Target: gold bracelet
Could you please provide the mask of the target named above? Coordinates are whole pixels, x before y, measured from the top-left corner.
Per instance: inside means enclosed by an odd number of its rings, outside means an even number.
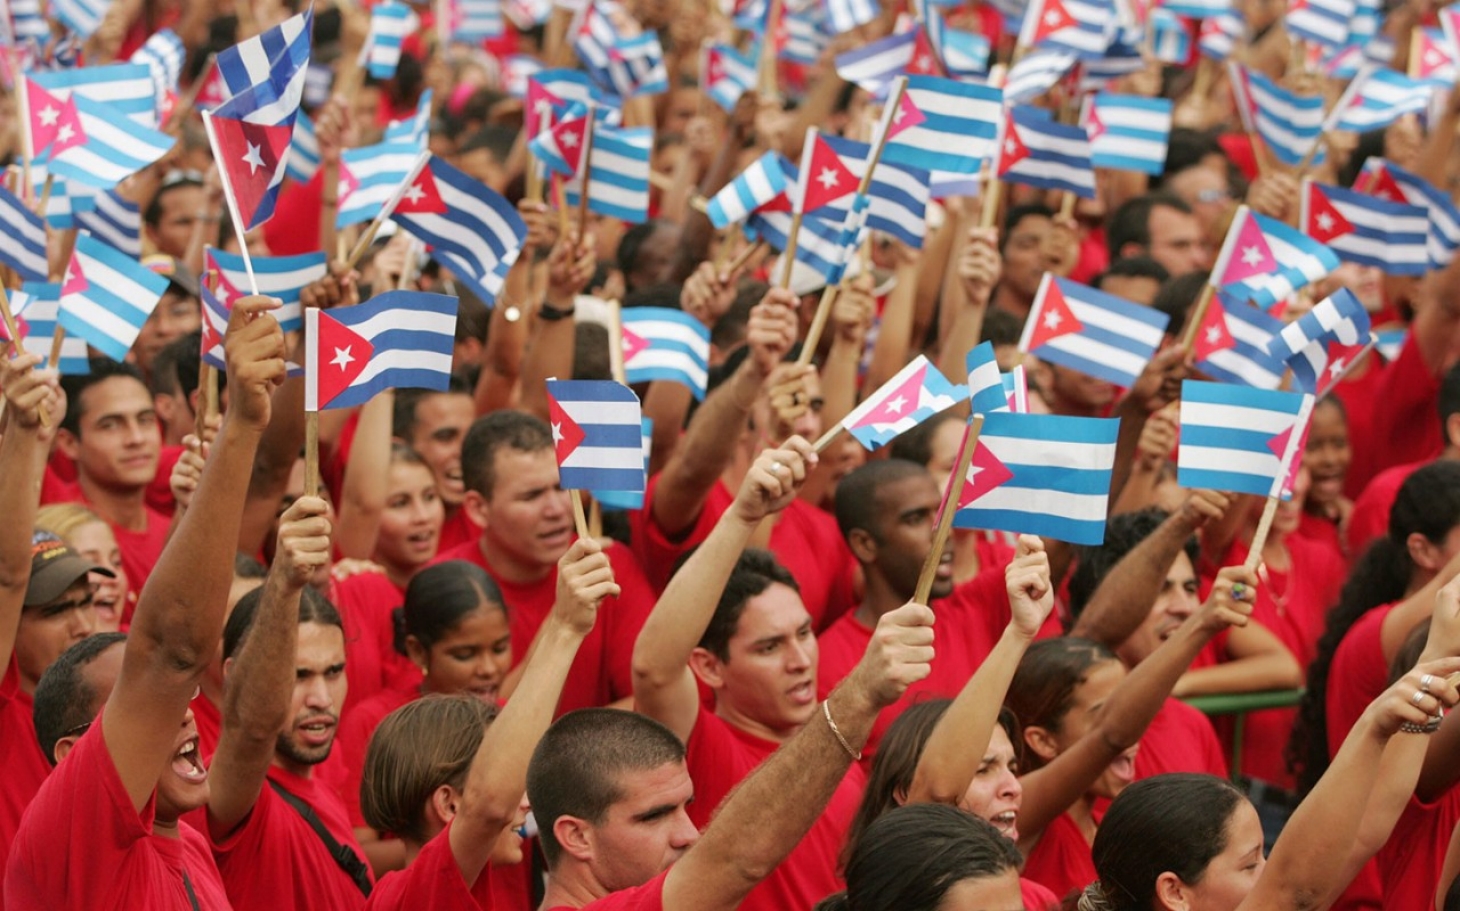
[[[853,749],[833,719],[830,712],[829,699],[823,702],[823,715],[831,731],[841,746],[854,762],[862,760],[862,752]]]

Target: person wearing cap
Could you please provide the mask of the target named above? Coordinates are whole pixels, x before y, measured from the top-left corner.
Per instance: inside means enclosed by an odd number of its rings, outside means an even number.
[[[208,911],[230,907],[202,836],[177,821],[182,812],[202,806],[208,797],[208,776],[198,751],[198,735],[190,707],[221,637],[239,523],[259,442],[272,414],[271,394],[285,377],[283,332],[268,312],[278,305],[262,297],[245,297],[235,303],[226,342],[231,405],[188,509],[160,558],[123,641],[114,634],[88,638],[67,651],[41,678],[35,696],[35,730],[42,749],[57,764],[29,806],[12,844],[4,884],[7,906],[18,909],[144,908],[159,911]]]
[[[145,257],[141,263],[154,272],[167,278],[169,283],[159,302],[149,315],[131,349],[132,359],[149,383],[152,379],[154,362],[158,354],[172,341],[200,329],[202,324],[199,285],[196,275],[180,260],[173,256],[160,254]]]
[[[24,353],[13,360],[0,355],[0,382],[7,404],[8,419],[0,443],[0,512],[0,637],[0,770],[0,893],[3,897],[4,863],[23,814],[50,771],[32,729],[33,692],[41,675],[69,646],[94,632],[96,621],[87,574],[99,570],[51,534],[32,535],[41,474],[51,433],[39,424],[39,408],[53,408],[59,401],[53,372],[36,370],[40,357]]]

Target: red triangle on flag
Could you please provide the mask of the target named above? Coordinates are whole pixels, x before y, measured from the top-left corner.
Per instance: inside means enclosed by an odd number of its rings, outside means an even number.
[[[212,120],[222,166],[228,175],[228,183],[245,224],[252,224],[256,213],[272,185],[292,139],[292,125],[277,125],[253,123],[226,117],[213,116]]]
[[[553,435],[557,463],[561,466],[584,440],[586,435],[579,425],[561,406],[555,398],[549,395],[550,423]]]
[[[1420,78],[1427,78],[1450,63],[1450,56],[1443,47],[1420,29],[1419,34],[1420,53],[1418,61]]]
[[[556,147],[575,175],[579,170],[586,140],[586,131],[588,120],[585,116],[558,123],[552,129],[552,138]]]
[[[564,101],[545,88],[535,80],[529,80],[524,116],[528,139],[535,139],[541,132],[552,124],[555,107],[563,106]]]
[[[1354,189],[1379,199],[1394,202],[1407,202],[1406,196],[1388,168],[1380,165],[1373,170],[1363,173],[1355,180]]]
[[[201,351],[205,354],[223,345],[223,338],[212,325],[210,320],[205,316],[202,322],[202,328]]]
[[[1317,377],[1317,388],[1314,394],[1321,395],[1330,389],[1353,366],[1355,361],[1368,346],[1364,344],[1346,345],[1335,340],[1330,342],[1326,348],[1327,364],[1323,373]]]
[[[1033,41],[1037,44],[1053,34],[1064,29],[1074,27],[1078,25],[1077,21],[1073,18],[1060,0],[1045,0],[1041,10]]]
[[[1307,222],[1304,226],[1305,233],[1323,243],[1327,243],[1333,239],[1354,232],[1354,227],[1337,209],[1317,184],[1309,183],[1308,190]]]
[[[625,363],[631,362],[639,353],[650,347],[650,342],[640,335],[625,327],[621,327],[621,339]]]
[[[945,76],[944,71],[938,56],[929,39],[926,29],[919,26],[916,31],[911,57],[906,69],[908,74],[919,75]]]
[[[405,214],[445,214],[449,209],[443,200],[428,162],[403,194],[396,207],[396,211]]]
[[[712,48],[707,53],[706,65],[707,81],[712,84],[725,79],[725,72],[722,54],[718,49]]]
[[[907,417],[917,410],[926,375],[926,365],[915,370],[897,387],[882,397],[878,404],[856,425],[860,427],[894,423]]]
[[[1082,332],[1085,328],[1070,308],[1058,283],[1051,276],[1043,287],[1043,292],[1030,315],[1029,319],[1037,319],[1029,343],[1030,352],[1034,352],[1052,340],[1064,335]]]
[[[338,176],[337,193],[339,204],[343,205],[350,196],[359,189],[360,182],[350,169],[345,161],[341,160],[338,166]]]
[[[74,101],[70,96],[63,100],[44,89],[31,80],[27,80],[27,102],[30,119],[31,139],[34,155],[38,155],[49,147],[51,157],[56,156],[68,149],[84,143],[86,139]]]
[[[1012,472],[980,439],[971,460],[968,475],[960,496],[958,509],[966,508],[988,493],[1013,478]]]
[[[1196,361],[1204,361],[1217,352],[1234,348],[1237,344],[1228,326],[1224,304],[1214,295],[1209,307],[1196,334],[1193,345],[1193,353]]]
[[[837,201],[855,191],[858,185],[858,179],[847,167],[833,149],[817,134],[812,137],[813,147],[808,168],[800,176],[804,189],[802,212],[809,212]]]
[[[926,121],[926,118],[908,93],[904,92],[900,98],[897,111],[892,115],[887,136],[891,138]]]
[[[1292,462],[1288,467],[1287,473],[1283,483],[1282,490],[1283,496],[1291,493],[1294,478],[1302,463],[1302,455],[1305,447],[1308,434],[1308,426],[1304,426],[1302,433],[1295,450]],[[1287,448],[1296,424],[1295,423],[1269,439],[1268,444],[1269,449],[1281,463],[1287,452]]]
[[[1001,142],[998,175],[1003,176],[1019,162],[1029,157],[1030,152],[1019,135],[1016,124],[1011,115],[1006,114],[1005,130]]]
[[[1090,107],[1086,125],[1087,133],[1091,142],[1104,135],[1106,131],[1106,127],[1100,117],[1098,106],[1092,103]]]
[[[318,319],[317,351],[318,377],[318,401],[321,408],[325,407],[354,382],[366,368],[373,354],[373,346],[369,341],[325,311],[320,311]]]
[[[1230,229],[1238,232],[1228,260],[1222,270],[1218,284],[1219,288],[1254,276],[1272,273],[1277,269],[1277,262],[1264,235],[1260,226],[1249,212],[1241,224],[1234,223]]]
[[[91,287],[82,269],[79,258],[73,253],[65,274],[61,291],[63,296],[85,293]]]

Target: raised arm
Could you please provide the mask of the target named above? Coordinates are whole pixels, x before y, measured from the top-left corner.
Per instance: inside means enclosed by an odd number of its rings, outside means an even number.
[[[591,281],[596,265],[593,234],[588,234],[580,242],[574,230],[558,238],[550,253],[547,265],[548,283],[545,297],[532,324],[522,365],[519,408],[550,421],[545,381],[550,378],[572,377],[575,345],[575,321],[573,316],[576,296]]]
[[[1046,826],[1082,796],[1116,757],[1137,744],[1183,672],[1211,638],[1224,629],[1249,623],[1256,575],[1240,566],[1223,568],[1207,601],[1117,686],[1098,718],[1094,729],[1045,766],[1022,777],[1024,792],[1020,816],[1021,849],[1028,850]]]
[[[459,810],[451,826],[449,837],[453,854],[466,882],[475,883],[486,865],[497,836],[510,823],[526,789],[527,766],[538,741],[551,723],[566,677],[583,640],[592,630],[602,599],[620,594],[609,560],[598,540],[579,538],[560,560],[555,605],[540,629],[532,655],[527,660],[519,687],[495,721],[488,727],[470,768]]]
[[[295,679],[299,607],[302,593],[315,570],[329,562],[331,551],[331,526],[325,501],[317,497],[302,497],[294,502],[281,518],[276,555],[265,584],[257,615],[236,654],[229,659],[222,712],[222,728],[211,768],[214,775],[208,806],[209,825],[216,839],[226,838],[248,815],[257,800],[273,757],[279,735],[288,722]]]
[[[763,518],[787,506],[817,460],[808,443],[800,437],[791,437],[781,449],[766,449],[750,469],[732,506],[722,516],[705,541],[671,579],[640,632],[634,648],[632,665],[635,709],[669,727],[685,741],[693,729],[699,706],[698,686],[688,662],[713,617],[719,599],[739,557]]]
[[[53,406],[60,400],[55,372],[34,369],[43,361],[38,355],[23,353],[11,361],[5,348],[0,348],[0,385],[8,413],[0,446],[0,515],[6,518],[0,524],[0,674],[8,667],[14,649],[31,568],[31,533],[37,508],[48,444],[39,420],[43,408],[49,412],[52,428],[60,422]]]
[[[1332,764],[1286,824],[1255,887],[1238,906],[1237,911],[1304,911],[1328,907],[1367,856],[1355,857],[1352,853],[1369,805],[1353,796],[1368,794],[1376,785],[1385,749],[1393,737],[1417,737],[1399,730],[1402,723],[1423,726],[1438,706],[1453,708],[1460,699],[1460,693],[1444,678],[1460,670],[1460,659],[1446,658],[1418,666],[1371,703],[1343,743]],[[1415,693],[1426,693],[1415,705]]]
[[[1005,569],[1006,585],[1012,609],[1011,619],[997,644],[945,712],[928,739],[913,776],[905,803],[940,803],[955,805],[965,794],[987,752],[1003,701],[1023,654],[1053,608],[1053,588],[1050,580],[1048,559],[1040,538],[1021,534],[1014,558]]]
[[[338,526],[335,543],[343,558],[369,559],[373,554],[388,493],[391,456],[394,390],[385,390],[374,397],[361,408],[359,421],[344,472],[338,514]]]
[[[708,396],[692,418],[686,432],[658,480],[651,508],[653,519],[664,533],[674,537],[692,525],[704,506],[708,494],[729,463],[763,383],[793,345],[797,334],[796,299],[787,289],[772,288],[752,311],[746,335],[750,353],[734,374]]]
[[[236,525],[241,515],[257,447],[270,418],[272,393],[285,377],[284,343],[281,328],[269,312],[280,306],[275,300],[254,296],[236,301],[226,337],[230,407],[188,512],[163,551],[140,596],[125,647],[122,668],[102,717],[103,736],[122,783],[139,813],[153,795],[159,773],[172,756],[176,735],[201,677],[214,656],[221,635],[237,540]]]
[[[861,662],[824,702],[825,717],[813,719],[774,753],[729,796],[697,844],[671,868],[664,885],[663,908],[693,908],[697,911],[730,911],[789,854],[815,822],[863,746],[880,709],[895,702],[910,685],[928,676],[933,655],[933,612],[926,606],[910,602],[882,617]]]

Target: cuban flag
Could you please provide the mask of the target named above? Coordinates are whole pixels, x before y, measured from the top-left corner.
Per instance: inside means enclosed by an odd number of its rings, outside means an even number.
[[[21,336],[21,346],[26,352],[48,359],[57,328],[61,289],[61,283],[25,282],[20,289],[8,291],[11,309]],[[67,334],[62,340],[58,369],[61,375],[84,375],[90,372],[89,354],[86,340]],[[4,325],[0,322],[0,337],[4,337]]]
[[[579,71],[562,69],[542,70],[529,79],[524,117],[525,130],[529,139],[535,139],[578,105],[586,109],[590,104],[603,99],[586,74]]]
[[[831,37],[826,27],[824,11],[820,4],[812,2],[799,9],[788,3],[783,6],[781,22],[773,37],[776,42],[778,59],[807,66],[814,65],[820,58]]]
[[[157,110],[161,110],[168,96],[177,91],[183,65],[186,55],[186,50],[180,37],[170,29],[163,29],[151,35],[145,43],[132,54],[128,62],[147,66],[154,86]]]
[[[1083,127],[1057,123],[1044,112],[1034,108],[1016,107],[1009,109],[1000,141],[998,165],[995,172],[1001,179],[1046,189],[1067,191],[1084,198],[1095,198],[1095,189],[1089,138]]]
[[[12,46],[32,40],[38,43],[48,40],[51,35],[50,25],[44,17],[39,0],[9,0],[8,5],[9,14],[6,18],[12,29],[11,34],[4,36],[10,39],[7,43]],[[5,5],[0,3],[0,14],[4,13]]]
[[[412,172],[423,153],[413,143],[396,141],[346,150],[341,154],[338,194],[337,227],[372,221],[412,177]]]
[[[40,216],[33,213],[24,202],[4,188],[0,186],[0,225],[4,225],[4,231],[0,235],[0,262],[13,269],[26,281],[44,281],[48,276],[48,267],[45,224]]]
[[[1321,395],[1348,369],[1352,367],[1364,349],[1374,343],[1369,315],[1359,300],[1347,288],[1341,288],[1294,322],[1286,326],[1272,341],[1269,349],[1272,356],[1284,362],[1293,369],[1295,383],[1300,390]]]
[[[1152,33],[1152,49],[1157,60],[1166,63],[1183,66],[1190,61],[1192,54],[1192,38],[1189,23],[1166,9],[1160,8],[1151,11],[1146,26]]]
[[[383,80],[393,78],[399,63],[404,38],[418,29],[419,19],[406,4],[390,0],[373,6],[370,12],[370,29],[366,44],[368,72],[372,78]]]
[[[987,72],[991,46],[987,37],[949,27],[934,3],[914,1],[914,8],[926,41],[943,72],[934,75],[945,75],[957,78],[981,76]],[[916,72],[930,72],[925,68],[921,68]]]
[[[311,119],[301,110],[296,119],[286,160],[286,176],[299,183],[308,182],[318,170],[321,161],[318,140]]]
[[[935,415],[955,405],[965,397],[966,389],[947,380],[925,356],[919,355],[882,386],[871,394],[843,419],[842,426],[868,450],[874,450]]]
[[[604,511],[630,511],[642,509],[644,505],[644,492],[593,490],[592,495]],[[641,437],[643,450],[645,475],[647,478],[652,450],[653,419],[643,418],[641,422]]]
[[[1327,245],[1342,259],[1363,265],[1377,267],[1390,274],[1405,275],[1422,275],[1429,270],[1428,250],[1429,218],[1425,208],[1400,202],[1389,202],[1351,190],[1304,180],[1299,223],[1304,232],[1316,240]]]
[[[794,293],[803,294],[840,281],[851,253],[861,242],[863,225],[855,221],[852,225],[825,218],[804,218],[797,236],[795,262],[809,268],[820,281],[810,282],[811,274],[802,282],[794,272],[791,284]],[[793,221],[791,213],[775,211],[760,211],[751,215],[746,224],[746,232],[749,237],[764,241],[777,250],[785,250]]]
[[[851,31],[876,19],[879,13],[878,4],[872,0],[822,0],[826,21],[833,35]]]
[[[837,55],[835,59],[836,71],[841,78],[875,94],[881,93],[895,77],[906,72],[912,60],[918,37],[914,29],[874,41]]]
[[[642,417],[639,399],[629,387],[613,381],[565,380],[549,379],[547,385],[550,417],[561,486],[568,489],[642,492],[646,483],[643,455]]]
[[[1036,534],[1071,543],[1097,545],[1103,541],[1119,420],[1005,412],[986,413],[953,523],[955,527]]]
[[[1341,46],[1347,42],[1349,35],[1349,26],[1355,11],[1354,0],[1291,0],[1284,23],[1289,33],[1295,37],[1330,47]]]
[[[231,308],[218,299],[208,288],[205,281],[200,287],[201,314],[202,318],[200,346],[200,355],[202,362],[221,370],[226,370],[226,354],[224,343],[230,318]]]
[[[930,196],[930,175],[926,170],[888,163],[884,160],[876,163],[868,189],[869,203],[866,226],[871,230],[886,233],[915,249],[921,249],[926,231],[926,214]],[[828,135],[822,138],[836,153],[857,181],[861,181],[867,169],[872,149],[868,144]],[[814,212],[815,217],[829,217],[845,221],[850,206],[834,203]]]
[[[881,161],[923,169],[977,175],[983,162],[996,148],[999,127],[1003,114],[1003,94],[999,89],[980,84],[964,83],[932,76],[910,75],[898,110],[893,114]]]
[[[327,273],[326,254],[321,252],[277,257],[252,257],[253,272],[261,294],[279,299],[283,306],[273,314],[287,333],[302,328],[301,293],[303,288],[323,277]],[[248,276],[243,258],[239,255],[212,248],[205,248],[205,268],[217,272],[220,281],[216,293],[219,300],[228,307],[249,288]]]
[[[631,384],[660,380],[676,382],[689,388],[697,400],[703,400],[706,391],[710,341],[709,329],[697,319],[677,309],[648,307],[631,307],[622,311],[621,331],[626,381]]]
[[[268,115],[264,118],[276,121],[283,118],[284,111],[298,107],[311,54],[312,6],[303,13],[292,17],[279,25],[218,53],[215,64],[223,83],[223,100],[236,96],[254,87],[266,84],[272,86],[272,95],[283,101],[280,111]]]
[[[1202,21],[1198,34],[1198,50],[1201,55],[1219,62],[1226,61],[1238,45],[1246,42],[1246,24],[1240,16],[1233,14],[1224,14]]]
[[[1303,287],[1326,276],[1339,266],[1339,258],[1328,247],[1286,224],[1252,212],[1245,206],[1240,206],[1235,214],[1211,274],[1214,286],[1235,299],[1251,300],[1264,309],[1269,309]]]
[[[26,74],[26,79],[62,102],[68,99],[85,99],[95,103],[92,107],[104,107],[110,115],[124,117],[150,129],[157,124],[156,94],[151,71],[147,65],[127,63],[79,69],[66,69]]]
[[[1190,19],[1207,19],[1223,16],[1236,15],[1231,0],[1169,0],[1160,4],[1162,8],[1175,15]]]
[[[732,112],[741,97],[755,86],[757,79],[757,66],[751,58],[728,45],[717,43],[712,43],[706,46],[704,63],[705,83],[704,88],[707,95],[726,112]]]
[[[1314,399],[1312,395],[1190,380],[1182,384],[1177,484],[1190,489],[1209,489],[1287,499],[1285,492],[1288,469],[1299,457]]]
[[[1113,42],[1104,58],[1079,60],[1079,91],[1085,94],[1105,90],[1113,81],[1143,70],[1146,64],[1138,31],[1129,43],[1123,39]]]
[[[648,32],[630,37],[621,34],[611,19],[609,3],[604,0],[593,0],[585,8],[572,32],[574,49],[594,80],[605,89],[625,98],[668,92],[668,76],[661,44],[656,33]]]
[[[973,414],[985,414],[1010,410],[1009,393],[1004,381],[1005,375],[999,371],[992,342],[985,341],[971,349],[966,356],[967,387]]]
[[[156,162],[169,152],[176,143],[176,138],[148,127],[115,112],[109,106],[74,94],[70,100],[75,107],[81,127],[81,142],[52,155],[48,166],[52,174],[100,189],[109,189],[130,175]]]
[[[123,361],[141,329],[167,288],[168,279],[144,267],[134,259],[84,233],[78,235],[75,249],[62,286],[58,324],[69,334],[80,338],[113,360]]]
[[[438,23],[446,31],[445,42],[474,45],[500,37],[505,33],[504,13],[501,0],[447,0],[447,15],[438,18]]]
[[[1019,351],[1030,353],[1044,361],[1066,367],[1123,387],[1131,387],[1162,342],[1169,320],[1168,315],[1047,272],[1042,280],[1019,343]]]
[[[111,5],[111,0],[51,0],[51,12],[66,29],[83,39],[90,39],[96,31]]]
[[[1270,344],[1283,328],[1283,322],[1257,308],[1240,301],[1231,302],[1224,300],[1224,295],[1218,294],[1213,297],[1193,340],[1192,354],[1196,366],[1213,380],[1265,389],[1276,389],[1281,385],[1285,368],[1283,362],[1269,353]]]
[[[450,380],[458,305],[456,297],[412,291],[394,290],[378,294],[361,304],[324,311],[313,307],[306,311],[305,411],[361,406],[384,389],[411,388],[446,391]]]
[[[567,176],[575,175],[580,170],[583,153],[589,142],[588,130],[592,128],[593,118],[588,110],[573,106],[572,112],[538,134],[528,145],[530,153],[552,173]]]
[[[794,167],[778,152],[768,151],[711,198],[706,206],[706,213],[714,226],[720,229],[744,221],[751,213],[780,201],[781,207],[789,211],[789,202],[785,193],[791,183],[787,172],[795,173]]]
[[[588,179],[588,208],[594,212],[629,223],[642,223],[648,220],[650,159],[654,132],[648,128],[614,128],[601,124],[594,127],[591,157],[587,163]],[[583,183],[581,170],[565,187],[565,197],[570,207],[576,207]]]
[[[1411,63],[1411,74],[1422,80],[1428,80],[1444,87],[1452,86],[1460,75],[1460,64],[1456,57],[1460,50],[1448,41],[1442,29],[1420,28],[1415,31],[1415,44],[1412,49],[1415,58]]]
[[[1173,103],[1170,99],[1100,93],[1091,97],[1086,109],[1085,126],[1090,138],[1091,163],[1095,167],[1158,175],[1164,171],[1172,119]]]
[[[254,229],[272,216],[283,180],[293,139],[296,108],[278,122],[266,119],[266,112],[276,108],[265,84],[264,90],[250,89],[230,99],[204,118],[226,195],[245,231]]]
[[[1289,166],[1298,166],[1320,139],[1324,126],[1324,100],[1321,95],[1305,96],[1294,93],[1277,85],[1262,74],[1229,62],[1230,81],[1245,130],[1259,134],[1278,161]]]
[[[81,184],[72,184],[62,178],[52,178],[52,191],[41,214],[49,227],[60,229],[75,228],[75,218],[78,214],[94,210],[96,206],[95,189]],[[38,205],[45,179],[45,165],[32,165],[32,180],[39,179],[33,189]]]
[[[1079,61],[1074,55],[1054,50],[1039,50],[1027,54],[1010,68],[1003,91],[1004,100],[1011,105],[1026,103],[1046,93],[1072,70]]]
[[[1435,88],[1433,83],[1420,80],[1415,80],[1389,69],[1378,68],[1359,72],[1335,106],[1325,124],[1325,130],[1339,130],[1355,132],[1365,132],[1386,127],[1405,114],[1421,114],[1428,110]]]
[[[22,77],[26,99],[33,167],[38,162],[43,163],[50,158],[84,142],[86,137],[74,102],[68,95],[64,100],[40,87],[34,80]]]
[[[122,198],[113,189],[94,196],[95,207],[89,211],[77,213],[75,217],[75,226],[132,258],[140,258],[142,254],[140,208],[136,203]]]
[[[1364,164],[1353,189],[1385,201],[1404,202],[1424,208],[1428,213],[1429,225],[1427,245],[1430,268],[1440,269],[1449,264],[1460,244],[1460,212],[1447,194],[1442,192],[1426,180],[1382,158],[1369,158]]]
[[[433,257],[448,268],[458,280],[468,285],[483,302],[491,306],[502,286],[507,269],[516,261],[526,237],[526,225],[510,203],[491,189],[433,155],[417,176],[410,190],[395,208],[392,218],[409,233],[431,248]]]
[[[1066,52],[1083,59],[1098,59],[1104,56],[1114,36],[1114,27],[1118,20],[1114,4],[1105,0],[1034,0],[1028,8],[1017,44],[1027,49],[1049,48]]]

